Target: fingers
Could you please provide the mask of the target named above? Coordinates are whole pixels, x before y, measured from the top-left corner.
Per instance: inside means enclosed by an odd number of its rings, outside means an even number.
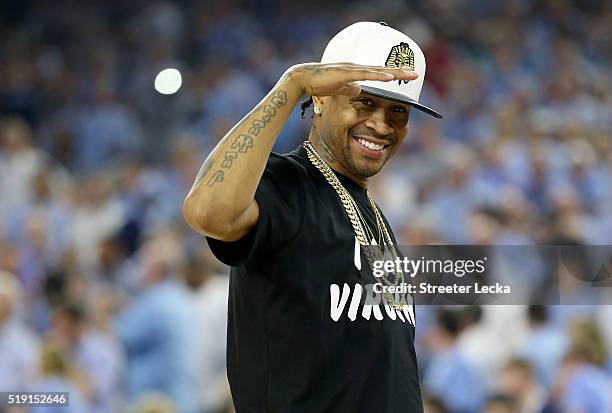
[[[361,87],[355,82],[364,81],[381,81],[385,82],[399,80],[410,81],[418,78],[418,73],[400,68],[392,68],[377,66],[371,66],[359,65],[351,63],[335,63],[333,64],[306,64],[300,69],[302,90],[309,95],[325,96],[338,94],[342,95],[355,96],[361,92]]]
[[[392,69],[390,68],[388,73],[390,73],[394,75],[394,80],[413,80],[418,79],[419,75],[416,71],[412,71],[405,69],[396,68]]]
[[[419,75],[416,72],[412,71],[394,68],[379,68],[375,69],[350,69],[349,77],[351,81],[361,81],[368,80],[381,81],[404,80],[408,81],[417,79]]]
[[[358,96],[361,92],[361,87],[359,84],[355,83],[352,82],[342,87],[338,90],[338,94],[341,95],[345,95],[350,97],[354,97]]]
[[[357,70],[353,70],[350,74],[351,80],[355,81],[362,80],[368,80],[387,81],[394,80],[395,76],[391,73],[384,72],[372,70],[366,70],[361,69]]]
[[[407,66],[401,67],[391,67],[381,66],[365,65],[361,65],[348,62],[350,63],[343,63],[335,64],[339,67],[343,67],[347,69],[356,69],[369,70],[379,72],[383,72],[392,73],[396,74],[404,72],[413,72],[406,67]]]

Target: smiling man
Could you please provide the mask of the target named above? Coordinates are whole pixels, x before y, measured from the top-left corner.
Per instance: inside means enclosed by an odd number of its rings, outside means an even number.
[[[315,412],[422,412],[422,405],[414,342],[414,315],[410,297],[372,293],[372,284],[401,285],[405,278],[401,272],[374,278],[372,270],[376,258],[398,259],[396,242],[391,229],[367,190],[368,178],[377,173],[399,148],[407,133],[409,114],[413,107],[437,117],[441,115],[418,102],[425,72],[425,59],[418,45],[405,35],[382,23],[360,22],[345,28],[329,42],[320,63],[299,64],[288,69],[268,95],[221,140],[205,161],[183,206],[184,217],[189,225],[206,237],[215,256],[231,267],[228,328],[228,376],[237,413],[254,412],[310,413]],[[313,121],[308,140],[289,155],[269,153],[279,133],[296,104],[304,94],[311,97],[302,107],[313,105]]]

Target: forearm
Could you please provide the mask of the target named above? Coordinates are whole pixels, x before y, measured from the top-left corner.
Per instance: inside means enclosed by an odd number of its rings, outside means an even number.
[[[302,90],[292,78],[288,71],[260,103],[225,135],[204,162],[186,199],[183,210],[188,224],[201,233],[214,236],[215,226],[219,228],[227,227],[244,215],[253,205],[254,196],[274,142],[302,94]]]

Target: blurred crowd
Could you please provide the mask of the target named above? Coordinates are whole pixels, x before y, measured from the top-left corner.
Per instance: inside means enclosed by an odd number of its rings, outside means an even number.
[[[287,68],[296,63],[318,60],[328,39],[340,29],[359,20],[385,21],[410,35],[424,49],[428,66],[421,100],[446,115],[440,122],[412,111],[408,138],[394,159],[373,182],[373,192],[402,244],[535,244],[610,245],[612,240],[612,28],[612,3],[597,0],[483,1],[475,0],[385,1],[182,1],[76,2],[39,0],[1,2],[0,12],[0,391],[47,390],[70,392],[70,412],[154,412],[215,413],[232,411],[225,373],[225,335],[228,271],[212,257],[203,239],[186,227],[181,218],[181,204],[204,158],[221,137],[259,101]],[[445,308],[417,307],[417,341],[427,413],[612,412],[612,307],[519,305]],[[293,149],[308,136],[309,115],[302,119],[297,108],[274,147],[282,153]],[[153,88],[155,74],[170,66],[183,73],[183,87],[174,95],[159,95]]]

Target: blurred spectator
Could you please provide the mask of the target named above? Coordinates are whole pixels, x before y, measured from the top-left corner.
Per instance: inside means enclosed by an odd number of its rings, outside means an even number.
[[[20,285],[14,275],[0,270],[0,391],[25,391],[35,378],[38,367],[38,339],[26,324],[17,307],[22,301],[23,296]]]
[[[63,346],[53,340],[46,340],[41,347],[40,358],[40,378],[32,382],[27,391],[40,392],[62,392],[68,394],[68,406],[64,407],[37,407],[35,412],[56,413],[87,413],[92,412],[84,399],[82,392],[82,385],[72,369],[73,367],[64,352]]]
[[[459,413],[477,412],[481,408],[485,398],[486,390],[486,383],[477,368],[469,362],[461,351],[457,342],[460,332],[461,322],[459,313],[455,310],[439,309],[437,316],[436,323],[430,335],[428,344],[434,352],[424,374],[423,388],[429,394],[441,399],[450,412]]]
[[[458,349],[468,363],[487,384],[494,382],[498,373],[505,362],[516,348],[516,344],[523,333],[523,307],[518,305],[474,305],[454,307],[459,319],[460,327],[460,333],[457,340]]]
[[[28,227],[27,222],[34,215],[39,215],[47,224],[48,230],[47,245],[43,245],[53,259],[57,259],[58,254],[69,245],[70,240],[67,225],[70,221],[68,204],[63,198],[68,189],[71,179],[63,169],[44,165],[32,176],[27,189],[30,197],[30,202],[26,205],[16,209],[11,212],[12,219],[8,224],[6,229],[8,237],[19,244],[25,242]]]
[[[140,161],[131,161],[125,165],[122,171],[119,186],[119,194],[124,211],[127,224],[135,227],[134,230],[139,232],[135,236],[139,235],[143,231],[155,232],[158,228],[163,228],[167,223],[177,218],[175,201],[185,189],[184,187],[175,187],[168,176],[162,171],[148,167]]]
[[[0,198],[2,202],[0,206],[0,222],[8,222],[9,214],[20,208],[25,207],[30,200],[29,188],[33,177],[42,167],[45,160],[45,153],[32,146],[32,131],[30,127],[23,119],[16,117],[0,118]]]
[[[191,314],[193,307],[187,288],[178,280],[183,263],[182,252],[174,233],[163,233],[145,242],[139,254],[143,270],[140,293],[117,317],[115,325],[117,334],[127,352],[127,387],[129,400],[134,400],[144,391],[159,391],[169,396],[181,412],[196,413],[198,408],[198,394],[196,372],[198,366],[193,363],[195,344]]]
[[[567,349],[568,343],[568,339],[564,331],[557,325],[551,322],[548,315],[548,308],[542,305],[530,305],[527,311],[528,327],[528,331],[519,349],[519,355],[527,361],[534,369],[537,380],[548,388],[551,385],[558,365]]]
[[[226,352],[227,306],[229,290],[229,277],[222,273],[223,269],[214,258],[212,254],[208,248],[202,248],[201,253],[190,261],[186,269],[186,280],[193,294],[193,300],[194,306],[192,320],[195,341],[197,345],[192,362],[197,366],[198,374],[198,393],[201,397],[201,408],[206,412],[219,412],[231,399],[226,370]]]
[[[79,265],[83,269],[91,270],[97,265],[97,246],[100,241],[110,236],[120,229],[125,219],[125,210],[122,204],[113,196],[111,179],[101,174],[95,174],[89,177],[82,179],[75,191],[71,231]]]
[[[48,217],[43,211],[37,210],[31,210],[28,216],[26,216],[23,225],[23,237],[17,245],[19,258],[18,265],[18,273],[25,290],[29,296],[35,294],[47,270],[56,262],[57,256],[53,253],[52,242],[49,232],[49,222]]]
[[[517,412],[522,413],[541,413],[547,411],[548,397],[546,389],[539,384],[529,363],[521,359],[510,359],[505,365],[501,372],[499,389],[501,393],[510,397],[516,401],[517,408]]]
[[[447,409],[441,399],[435,397],[431,397],[427,395],[423,395],[423,401],[424,413],[446,413]]]
[[[601,332],[604,338],[608,351],[608,359],[607,363],[609,372],[612,372],[612,324],[608,321],[612,319],[612,305],[603,305],[599,306],[596,320],[599,327],[601,327]]]
[[[120,376],[124,363],[122,351],[114,337],[104,332],[96,330],[89,325],[84,308],[78,304],[66,303],[54,309],[50,333],[55,341],[63,346],[74,371],[79,373],[88,391],[85,395],[92,412],[109,413],[117,409],[119,400]]]
[[[156,393],[148,392],[143,394],[127,409],[126,413],[178,413],[171,399],[161,393]]]
[[[105,239],[100,240],[97,246],[97,265],[94,272],[96,280],[105,288],[109,289],[122,298],[126,296],[136,294],[139,282],[139,265],[134,255],[130,256],[127,243],[120,231],[118,234],[114,234]]]
[[[130,108],[118,101],[110,79],[100,79],[95,82],[92,101],[82,107],[74,125],[75,127],[77,166],[84,169],[97,168],[114,159],[117,155],[124,156],[135,156],[142,147],[143,139],[140,125],[137,118]]]
[[[444,156],[446,163],[446,178],[441,184],[431,195],[428,200],[435,207],[438,217],[444,217],[443,222],[439,222],[438,232],[443,234],[449,244],[458,244],[467,242],[467,230],[465,226],[470,210],[476,205],[477,198],[470,183],[474,167],[474,152],[469,148],[458,144],[447,149]]]
[[[612,411],[612,381],[609,374],[597,362],[597,349],[592,347],[589,342],[581,342],[574,345],[565,356],[556,382],[560,408],[564,412],[606,413]]]
[[[570,320],[568,327],[569,337],[573,347],[583,348],[588,354],[588,361],[603,367],[606,365],[610,351],[599,327],[592,318],[583,318],[577,317]]]
[[[482,413],[521,413],[517,406],[517,403],[515,399],[509,396],[497,394],[490,397],[487,401]]]

